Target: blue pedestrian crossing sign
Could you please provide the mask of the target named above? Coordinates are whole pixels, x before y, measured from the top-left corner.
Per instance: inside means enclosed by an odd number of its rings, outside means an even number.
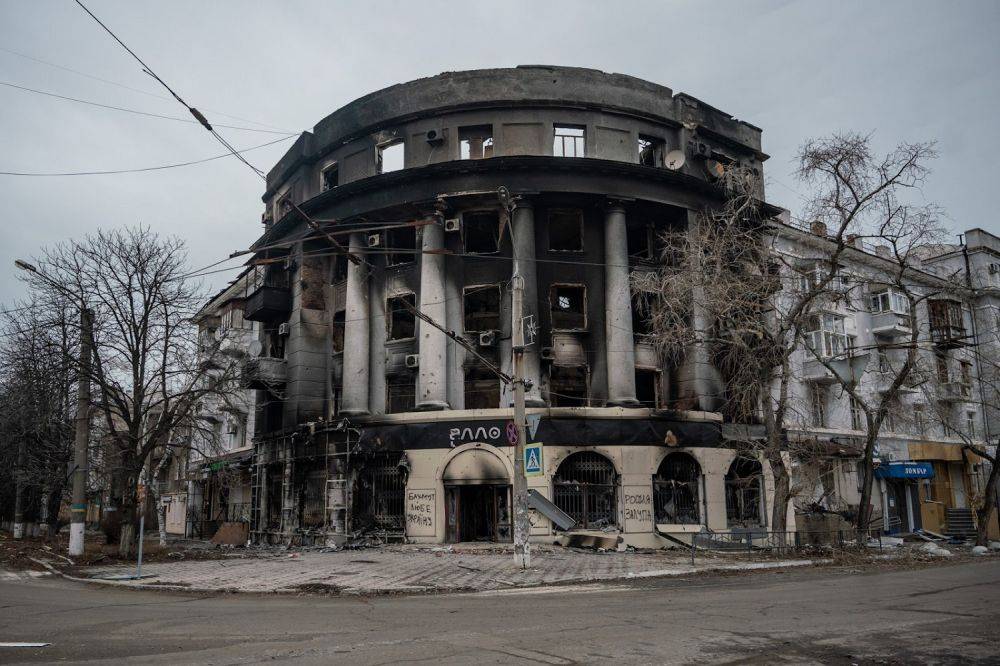
[[[536,476],[541,476],[544,474],[543,453],[543,447],[542,443],[533,443],[525,446],[524,451],[524,460],[523,460],[525,476],[529,477]]]

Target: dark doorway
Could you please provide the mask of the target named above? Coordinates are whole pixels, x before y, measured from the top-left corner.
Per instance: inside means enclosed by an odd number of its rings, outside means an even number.
[[[477,541],[492,542],[506,542],[511,540],[510,521],[510,485],[459,485],[446,487],[447,539],[450,543]]]

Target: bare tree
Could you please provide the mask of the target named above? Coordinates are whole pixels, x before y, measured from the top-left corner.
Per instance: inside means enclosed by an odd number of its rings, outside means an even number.
[[[186,446],[189,441],[170,440],[171,432],[190,431],[203,427],[195,407],[203,396],[219,393],[238,369],[218,351],[219,341],[199,340],[196,328],[190,321],[202,299],[197,287],[187,276],[185,247],[178,238],[162,238],[141,227],[103,232],[44,250],[38,261],[40,272],[27,276],[34,291],[44,294],[71,294],[94,312],[94,360],[91,370],[97,416],[102,421],[105,475],[110,484],[112,501],[120,511],[119,553],[131,557],[136,544],[137,492],[144,470],[160,447]]]
[[[775,486],[771,523],[775,531],[786,531],[788,504],[797,489],[793,488],[787,460],[812,456],[807,445],[801,452],[786,436],[786,428],[798,415],[801,360],[806,353],[818,356],[823,364],[851,357],[846,348],[823,352],[811,342],[815,317],[831,299],[845,298],[842,264],[865,238],[887,239],[898,255],[896,264],[909,269],[910,249],[917,228],[931,231],[932,212],[898,203],[898,191],[917,186],[927,174],[924,162],[935,154],[931,144],[902,145],[883,158],[873,157],[868,137],[850,134],[806,143],[799,153],[799,178],[815,192],[805,209],[809,219],[819,222],[808,237],[813,255],[808,263],[790,254],[783,244],[783,227],[758,198],[762,189],[757,176],[739,168],[729,171],[721,181],[723,203],[701,214],[696,227],[683,233],[666,233],[663,240],[670,253],[657,271],[633,273],[634,291],[644,299],[654,342],[663,354],[676,360],[698,347],[706,349],[724,384],[723,409],[728,420],[762,423],[765,437],[747,446],[768,460]],[[869,408],[864,490],[858,525],[868,525],[872,452],[885,410],[877,403]],[[897,375],[892,396],[907,379],[905,370]]]

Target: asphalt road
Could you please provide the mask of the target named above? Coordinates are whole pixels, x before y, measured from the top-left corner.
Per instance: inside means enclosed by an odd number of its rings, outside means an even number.
[[[861,573],[847,568],[637,581],[627,584],[586,585],[496,593],[363,599],[330,597],[202,596],[116,590],[49,579],[0,582],[0,641],[52,642],[48,648],[0,648],[0,663],[100,661],[120,663],[252,663],[286,659],[300,663],[589,663],[606,660],[630,663],[831,663],[835,664],[1000,663],[1000,560],[906,571]]]

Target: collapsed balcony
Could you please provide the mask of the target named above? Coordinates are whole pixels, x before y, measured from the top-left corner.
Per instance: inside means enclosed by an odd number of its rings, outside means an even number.
[[[282,358],[256,357],[245,360],[242,370],[242,384],[245,389],[270,390],[284,386],[287,379],[287,360]]]

